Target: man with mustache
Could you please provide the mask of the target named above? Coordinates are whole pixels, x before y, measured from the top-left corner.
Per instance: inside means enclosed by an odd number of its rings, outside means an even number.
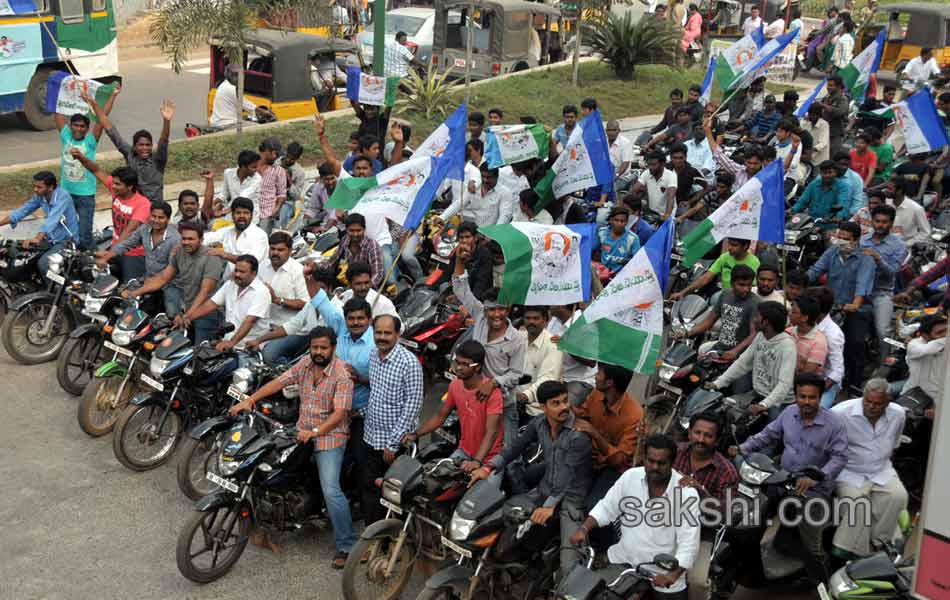
[[[721,418],[714,413],[704,412],[691,416],[687,442],[679,444],[673,468],[683,475],[678,484],[682,487],[690,487],[697,490],[701,498],[712,497],[718,499],[721,507],[726,507],[728,490],[735,490],[739,480],[735,466],[724,456],[716,450],[719,443],[723,425]]]
[[[215,231],[209,231],[204,235],[203,242],[209,248],[208,255],[220,257],[226,262],[225,278],[228,279],[234,271],[235,265],[240,255],[251,255],[260,263],[267,259],[269,246],[268,236],[263,229],[252,223],[254,212],[253,201],[247,198],[237,197],[231,203],[231,215],[234,225]]]

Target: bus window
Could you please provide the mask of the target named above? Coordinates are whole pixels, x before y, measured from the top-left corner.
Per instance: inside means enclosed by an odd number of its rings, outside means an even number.
[[[91,6],[93,11],[102,11],[106,10],[106,0],[92,0]]]
[[[84,17],[84,6],[83,0],[59,0],[60,8],[60,16],[65,23],[74,23],[83,21]]]

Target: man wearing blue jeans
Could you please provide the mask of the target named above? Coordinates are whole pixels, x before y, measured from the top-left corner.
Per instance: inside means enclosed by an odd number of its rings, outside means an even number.
[[[334,532],[336,553],[331,564],[334,569],[342,569],[356,540],[348,501],[342,490],[340,479],[345,449],[349,435],[349,414],[353,397],[354,385],[346,364],[343,360],[335,356],[337,337],[334,331],[327,327],[316,327],[309,334],[310,351],[308,356],[229,410],[232,415],[254,408],[257,401],[279,392],[288,385],[297,385],[300,393],[300,409],[297,424],[299,443],[314,443],[313,461],[317,467],[321,488]]]
[[[888,345],[882,340],[891,335],[893,327],[893,299],[897,275],[907,255],[907,248],[902,239],[890,232],[897,212],[893,206],[883,205],[870,210],[873,231],[860,239],[860,246],[864,254],[869,256],[875,261],[876,269],[871,301],[873,307],[875,328],[882,358],[886,353]]]
[[[49,257],[53,254],[61,251],[67,239],[78,239],[78,221],[71,197],[68,192],[58,187],[55,176],[49,171],[40,171],[33,176],[33,195],[22,205],[7,216],[0,219],[0,227],[9,224],[14,229],[20,221],[41,208],[46,215],[39,232],[31,239],[23,240],[24,247],[45,242],[50,243],[50,248],[39,259],[38,266],[40,274],[45,277],[49,267]]]

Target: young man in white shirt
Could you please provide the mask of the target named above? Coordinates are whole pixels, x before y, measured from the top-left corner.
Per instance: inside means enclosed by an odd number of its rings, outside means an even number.
[[[269,289],[272,301],[270,320],[274,326],[282,325],[296,315],[310,298],[307,288],[302,265],[291,256],[292,240],[290,234],[282,231],[276,231],[269,236],[269,260],[262,263],[258,277]]]
[[[533,416],[543,414],[543,409],[537,399],[537,389],[543,382],[552,380],[556,381],[560,379],[563,356],[552,339],[551,333],[546,329],[549,319],[549,308],[545,306],[527,306],[524,312],[524,326],[527,336],[524,373],[531,376],[531,382],[517,387],[515,391],[518,402],[524,406],[528,415]]]
[[[332,297],[331,302],[342,311],[344,304],[354,297],[366,300],[370,305],[373,319],[381,315],[399,316],[391,300],[383,294],[381,294],[372,288],[372,272],[369,264],[358,262],[353,262],[348,265],[347,275],[350,285],[341,295]],[[333,288],[332,285],[328,290],[328,294]]]
[[[760,10],[758,6],[753,6],[750,11],[750,15],[743,24],[743,35],[746,36],[751,34],[762,26],[763,22],[760,16]]]
[[[801,122],[801,128],[811,134],[813,142],[809,155],[805,160],[813,165],[819,165],[820,163],[830,159],[830,148],[829,125],[827,121],[822,118],[824,108],[819,104],[813,104],[809,108],[805,118]]]
[[[620,133],[621,132],[619,121],[613,120],[607,123],[605,129],[609,145],[609,154],[611,162],[615,170],[615,190],[625,190],[631,181],[625,177],[628,172],[634,156],[633,143],[626,137]]]
[[[925,47],[920,50],[920,55],[909,60],[899,78],[906,95],[910,95],[927,83],[931,78],[940,74],[940,68],[935,58],[933,57],[931,48]]]
[[[217,256],[227,261],[224,278],[229,279],[234,270],[234,266],[239,256],[247,254],[253,256],[259,263],[267,258],[269,245],[267,234],[259,227],[252,223],[253,212],[254,208],[250,199],[240,197],[234,199],[231,203],[231,214],[234,225],[215,231],[204,233],[203,244],[209,247],[208,255]]]
[[[225,78],[217,88],[212,110],[212,114],[209,120],[209,125],[214,128],[224,128],[236,125],[240,117],[237,108],[237,91],[236,87],[238,75],[236,67],[229,65],[225,73]],[[257,107],[244,96],[241,113],[245,112],[266,115],[271,113],[264,107]]]
[[[212,200],[220,200],[226,205],[235,199],[241,197],[251,199],[253,206],[252,224],[257,225],[259,221],[259,207],[262,178],[258,171],[261,159],[260,155],[256,152],[251,150],[242,150],[239,154],[237,160],[238,166],[225,169],[223,173],[223,188],[216,196],[214,185],[214,172],[210,170],[202,171],[201,176],[205,181],[205,197],[201,212],[206,223],[211,223],[214,219]]]
[[[687,600],[688,596],[686,585],[687,573],[695,561],[700,546],[699,492],[693,487],[679,485],[684,476],[673,469],[678,447],[668,435],[656,435],[646,438],[644,466],[628,469],[591,511],[589,515],[569,540],[575,545],[582,545],[592,529],[620,521],[620,541],[608,549],[607,555],[610,565],[597,572],[603,579],[610,581],[630,566],[653,561],[655,556],[662,553],[673,555],[677,559],[678,567],[671,572],[657,576],[652,583],[652,598],[659,600]],[[645,516],[650,500],[664,502],[668,509],[663,512],[665,523],[648,523]],[[671,508],[675,506],[683,506],[683,513],[677,513]],[[634,509],[638,514],[626,513]],[[681,499],[673,499],[678,493]]]
[[[510,222],[512,218],[513,202],[510,191],[503,187],[498,185],[498,169],[489,168],[487,163],[482,163],[480,170],[481,185],[473,192],[469,189],[463,190],[461,202],[457,203],[453,200],[452,204],[439,217],[445,222],[460,211],[463,221],[472,221],[479,227]]]
[[[648,169],[642,172],[640,178],[630,191],[636,194],[646,192],[648,208],[661,215],[661,221],[666,220],[674,211],[677,186],[677,175],[672,171],[665,168],[666,158],[662,152],[654,151],[649,154],[647,158]]]
[[[844,519],[836,530],[833,543],[834,551],[849,557],[870,555],[872,542],[882,538],[891,540],[896,530],[899,514],[906,507],[908,495],[890,459],[898,446],[904,429],[905,413],[902,407],[890,403],[889,384],[885,379],[873,378],[865,385],[863,397],[842,402],[831,409],[846,425],[848,440],[848,461],[836,480],[836,494],[841,499],[868,500],[871,514],[865,514],[866,510],[861,502],[855,503],[853,517]]]
[[[940,395],[940,389],[943,384],[945,360],[943,356],[946,339],[947,323],[942,315],[933,315],[924,319],[920,326],[917,336],[908,343],[906,359],[909,370],[909,376],[900,392],[905,393],[916,387],[928,394],[933,400],[937,401]]]
[[[845,341],[845,336],[841,329],[832,319],[829,314],[834,304],[834,295],[830,288],[826,287],[810,288],[806,293],[818,300],[820,310],[815,328],[826,336],[828,348],[828,354],[822,370],[825,381],[825,388],[820,402],[822,408],[830,409],[835,404],[844,376],[844,360],[843,356]],[[797,282],[801,276],[802,272],[795,272]]]
[[[237,257],[233,266],[233,275],[212,297],[199,306],[192,306],[184,316],[184,322],[190,323],[222,308],[224,309],[226,322],[234,325],[235,329],[226,335],[215,347],[219,352],[234,349],[242,350],[246,341],[258,338],[268,330],[271,301],[271,295],[267,287],[258,277],[258,261],[253,255],[245,254]]]
[[[887,183],[888,196],[886,203],[894,207],[896,212],[896,216],[893,223],[892,232],[902,238],[908,247],[919,241],[929,241],[931,226],[925,211],[921,205],[907,197],[906,190],[910,185],[903,176],[894,176]]]

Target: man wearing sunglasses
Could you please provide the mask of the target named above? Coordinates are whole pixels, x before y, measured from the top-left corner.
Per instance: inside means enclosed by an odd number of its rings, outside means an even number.
[[[456,378],[449,386],[448,391],[438,413],[432,416],[418,430],[406,434],[403,439],[404,443],[412,442],[440,427],[452,411],[457,410],[461,428],[461,437],[458,448],[449,458],[462,461],[462,468],[467,472],[471,472],[488,462],[503,448],[503,432],[501,426],[503,403],[500,389],[495,388],[485,402],[478,399],[479,388],[487,378],[482,373],[482,364],[485,358],[485,350],[481,343],[471,340],[461,343],[451,361]]]

